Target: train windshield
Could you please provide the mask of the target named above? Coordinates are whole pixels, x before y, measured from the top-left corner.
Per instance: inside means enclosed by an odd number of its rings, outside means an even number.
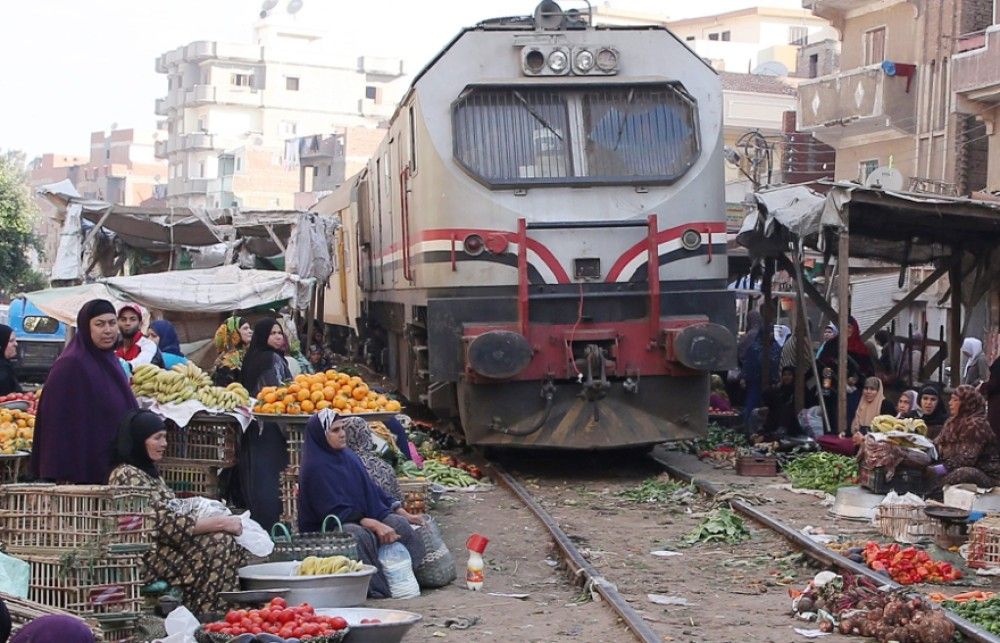
[[[512,187],[534,185],[664,183],[680,178],[697,159],[700,152],[696,104],[682,89],[674,85],[571,88],[477,87],[466,90],[453,107],[454,149],[456,159],[474,176],[491,187]]]

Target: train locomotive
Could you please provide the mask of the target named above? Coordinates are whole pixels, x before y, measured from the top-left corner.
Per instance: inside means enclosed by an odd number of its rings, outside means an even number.
[[[546,0],[528,17],[490,20],[462,31],[415,78],[391,119],[388,133],[366,168],[319,206],[342,216],[338,253],[341,270],[326,296],[327,322],[355,326],[363,339],[377,347],[386,373],[409,400],[422,402],[442,418],[457,418],[468,443],[495,447],[601,449],[641,446],[702,435],[707,425],[709,373],[735,366],[735,304],[726,286],[727,268],[722,143],[722,90],[717,73],[667,30],[659,27],[594,27],[588,11],[566,11]]]

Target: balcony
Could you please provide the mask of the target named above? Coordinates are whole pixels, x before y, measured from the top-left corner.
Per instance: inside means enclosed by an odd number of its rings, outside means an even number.
[[[200,149],[214,149],[214,138],[211,134],[199,132],[185,135],[181,138],[180,145],[180,149],[189,149],[193,150]]]
[[[895,75],[889,76],[880,64],[850,70],[801,83],[798,88],[797,118],[800,130],[813,133],[817,139],[834,147],[843,147],[875,140],[886,140],[914,133],[917,92],[915,66],[896,63]]]
[[[994,25],[982,33],[977,35],[981,45],[955,54],[952,59],[952,76],[953,90],[965,99],[990,103],[1000,102],[1000,25]],[[963,43],[970,44],[971,38],[959,40],[959,46]]]
[[[154,111],[156,115],[161,116],[168,116],[168,98],[155,98],[155,104]]]
[[[169,151],[168,148],[168,140],[159,140],[154,142],[154,156],[159,159],[164,159],[168,158]]]
[[[204,60],[210,59],[215,57],[216,43],[211,41],[197,41],[191,43],[184,48],[184,59],[189,62],[198,62]]]
[[[168,196],[173,196],[191,194],[206,194],[210,185],[211,179],[203,178],[192,178],[176,177],[168,180]]]

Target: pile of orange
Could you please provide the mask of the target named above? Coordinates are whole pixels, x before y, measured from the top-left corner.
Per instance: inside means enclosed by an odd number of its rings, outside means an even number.
[[[35,422],[35,416],[25,411],[0,408],[0,454],[8,455],[23,450],[31,451],[32,446]]]
[[[291,383],[278,387],[264,387],[257,396],[257,404],[253,409],[255,413],[270,414],[307,415],[328,408],[349,413],[360,413],[381,411],[398,412],[402,409],[400,403],[385,396],[370,390],[362,378],[333,370],[329,370],[322,373],[297,375]]]

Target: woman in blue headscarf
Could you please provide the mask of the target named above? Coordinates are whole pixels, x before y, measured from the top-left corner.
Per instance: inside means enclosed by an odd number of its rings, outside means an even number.
[[[164,361],[164,368],[169,369],[178,364],[185,364],[189,361],[182,354],[178,335],[172,323],[164,319],[151,322],[147,338],[156,343]]]
[[[369,596],[373,598],[390,597],[390,591],[378,558],[378,547],[399,541],[406,547],[414,564],[422,560],[425,554],[422,542],[410,525],[423,525],[423,517],[406,512],[399,501],[388,496],[372,479],[358,455],[348,448],[345,428],[346,420],[328,409],[310,418],[306,425],[299,484],[298,525],[302,533],[319,531],[326,515],[335,514],[344,525],[344,529],[356,537],[360,556],[364,563],[375,566],[378,570],[369,587]]]

